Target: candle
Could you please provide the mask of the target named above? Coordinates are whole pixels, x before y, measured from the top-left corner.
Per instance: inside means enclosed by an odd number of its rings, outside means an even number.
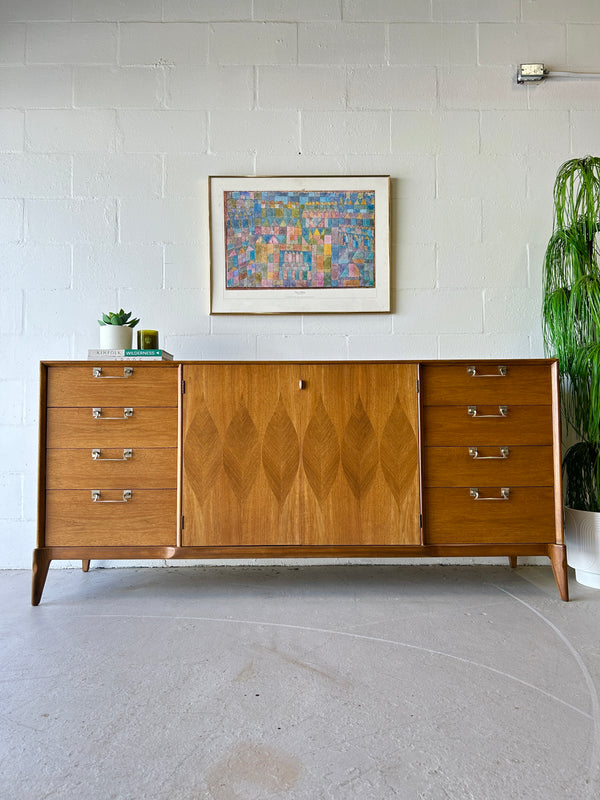
[[[137,341],[138,349],[146,350],[153,349],[158,349],[159,335],[157,330],[137,330]]]

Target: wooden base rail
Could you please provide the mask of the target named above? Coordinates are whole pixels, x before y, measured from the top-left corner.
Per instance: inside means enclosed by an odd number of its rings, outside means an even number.
[[[35,607],[40,603],[50,564],[53,560],[81,560],[83,571],[88,571],[91,560],[135,560],[153,559],[160,560],[183,559],[254,559],[285,558],[304,559],[327,558],[395,558],[508,557],[511,567],[516,567],[518,556],[547,556],[550,560],[561,599],[565,601],[569,600],[566,564],[566,551],[564,545],[469,545],[432,546],[314,546],[222,547],[182,547],[166,546],[144,547],[121,547],[81,546],[37,548],[33,554],[32,603]]]

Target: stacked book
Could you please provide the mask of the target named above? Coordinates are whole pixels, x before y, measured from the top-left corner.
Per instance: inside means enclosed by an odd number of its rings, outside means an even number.
[[[162,349],[113,349],[102,348],[98,349],[88,349],[88,360],[127,360],[150,361],[173,360],[173,355]]]

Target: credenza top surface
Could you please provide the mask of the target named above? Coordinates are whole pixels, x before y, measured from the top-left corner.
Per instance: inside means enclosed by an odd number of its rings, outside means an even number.
[[[190,365],[219,364],[231,365],[242,364],[289,364],[318,364],[322,365],[331,364],[335,365],[348,364],[420,364],[424,366],[441,366],[469,364],[507,365],[516,364],[544,364],[551,365],[558,362],[556,358],[473,358],[451,359],[355,359],[323,360],[311,358],[303,359],[257,359],[221,360],[215,359],[183,360],[179,359],[167,360],[146,360],[141,357],[134,359],[103,359],[41,360],[40,364],[44,366],[83,366],[87,365],[123,363],[133,366],[170,367]]]

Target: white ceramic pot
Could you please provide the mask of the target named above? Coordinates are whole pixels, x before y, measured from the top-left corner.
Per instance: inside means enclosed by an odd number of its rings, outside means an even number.
[[[100,347],[112,349],[131,349],[132,345],[132,338],[133,330],[130,326],[108,325],[104,325],[100,327]]]
[[[591,587],[600,589],[600,512],[588,512],[565,507],[565,535],[567,550],[567,563],[575,569],[577,581],[582,584]]]

